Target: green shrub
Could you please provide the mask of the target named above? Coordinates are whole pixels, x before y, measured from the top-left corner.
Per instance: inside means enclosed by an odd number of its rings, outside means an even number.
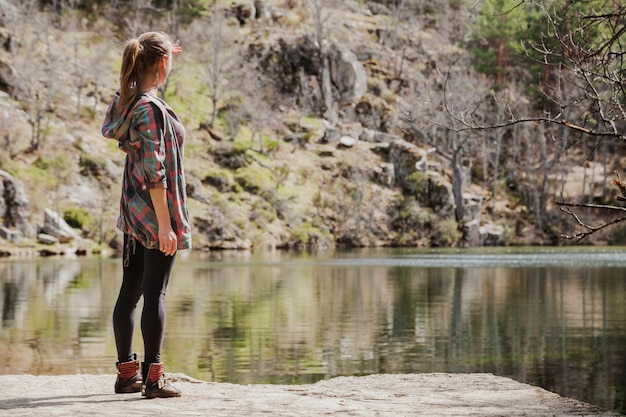
[[[65,210],[63,214],[63,218],[71,227],[83,230],[93,224],[93,218],[89,212],[86,209],[78,207],[72,207]]]
[[[309,223],[304,223],[291,231],[291,245],[297,248],[329,248],[333,246],[333,240],[332,235]]]
[[[274,181],[270,172],[267,170],[257,166],[248,166],[236,170],[235,175],[235,180],[244,190],[253,194],[257,194],[259,195],[268,190],[274,188]]]
[[[104,158],[95,155],[84,153],[82,153],[79,158],[80,174],[84,176],[90,176],[97,177],[102,174],[105,170],[105,162]]]
[[[210,152],[217,163],[221,166],[230,169],[237,169],[249,165],[249,159],[246,155],[246,150],[239,146],[235,146],[231,143],[230,143],[217,146],[210,150]]]
[[[441,247],[450,247],[456,245],[462,237],[462,233],[459,231],[457,222],[453,219],[444,219],[433,224],[434,228],[431,240],[431,245]]]
[[[54,169],[56,171],[64,171],[68,169],[70,164],[67,158],[63,155],[57,157],[51,158],[46,156],[42,156],[35,161],[34,165],[38,168],[44,170],[50,170]]]
[[[235,188],[239,188],[238,185],[234,181],[231,171],[224,169],[219,168],[211,170],[205,173],[203,178],[202,183],[210,185],[216,188],[219,192],[236,191]]]
[[[427,174],[423,172],[419,171],[415,171],[406,178],[404,187],[407,192],[412,195],[417,196],[424,193],[428,190],[428,186],[429,178]]]
[[[278,150],[280,143],[279,141],[274,138],[270,138],[264,136],[263,139],[264,148],[267,153],[272,153]]]

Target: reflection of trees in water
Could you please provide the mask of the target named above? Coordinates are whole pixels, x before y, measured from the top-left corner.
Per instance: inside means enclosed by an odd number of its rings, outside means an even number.
[[[40,332],[27,330],[28,323],[29,303],[32,289],[36,288],[37,278],[37,265],[33,262],[26,263],[22,262],[1,262],[0,267],[0,280],[2,291],[1,303],[2,319],[2,333],[0,333],[0,349],[3,353],[2,357],[5,368],[12,369],[15,363],[30,364],[29,367],[39,369],[44,360],[44,353],[41,347],[42,340]]]
[[[167,317],[173,327],[189,329],[191,314],[194,328],[199,325],[203,330],[199,350],[201,377],[240,382],[281,381],[287,378],[318,378],[344,374],[384,372],[481,371],[523,376],[529,372],[515,363],[527,364],[527,357],[548,357],[557,350],[555,330],[564,326],[578,326],[592,317],[597,325],[603,312],[597,300],[600,292],[582,288],[576,282],[558,287],[558,279],[547,271],[495,269],[324,267],[257,267],[217,268],[186,274],[195,277],[192,283],[183,284],[179,277],[172,288],[185,294],[184,284],[194,291],[173,301],[184,316]],[[583,318],[566,312],[581,301],[581,296],[590,304]],[[190,337],[182,330],[167,337],[169,346],[179,337]],[[571,299],[571,305],[550,303],[549,297]],[[567,323],[563,322],[564,312],[571,316]]]
[[[174,288],[186,295],[174,301],[182,315],[167,320],[176,322],[177,334],[167,336],[166,350],[173,349],[176,339],[189,337],[188,332],[197,336],[198,361],[185,371],[203,379],[243,383],[274,382],[311,382],[332,376],[376,373],[431,372],[490,372],[550,388],[563,394],[580,398],[578,393],[611,386],[621,378],[623,348],[614,348],[617,341],[623,346],[623,306],[624,283],[612,279],[596,267],[587,277],[562,268],[477,268],[335,267],[329,266],[299,267],[248,267],[207,268],[184,285],[180,276]],[[188,327],[190,317],[194,326],[202,326],[202,334]]]
[[[625,292],[624,283],[599,269],[538,268],[526,270],[481,270],[467,269],[455,277],[455,295],[451,308],[455,311],[450,335],[459,339],[451,343],[452,354],[448,359],[451,366],[444,370],[459,372],[491,372],[543,387],[555,392],[613,409],[622,406],[626,390],[623,380],[625,346],[623,297]],[[606,396],[607,391],[623,399],[618,403]]]
[[[14,327],[15,326],[21,327],[25,319],[29,299],[28,294],[28,290],[36,279],[37,275],[37,268],[34,262],[27,263],[21,262],[2,262],[0,265],[0,281],[3,291],[1,299],[2,305],[2,329]]]
[[[312,267],[252,267],[199,269],[187,274],[181,273],[172,291],[177,292],[169,297],[176,298],[171,309],[178,313],[168,317],[168,330],[165,343],[167,349],[181,343],[179,338],[197,334],[202,340],[198,355],[200,378],[244,382],[314,381],[333,373],[351,371],[343,364],[361,358],[371,358],[376,336],[376,327],[388,313],[392,298],[384,269],[377,271],[357,268],[352,270],[333,268],[324,269]],[[202,335],[189,328],[189,322],[202,328]],[[185,275],[194,276],[193,282],[183,282]],[[184,318],[177,314],[181,311],[185,311]],[[341,361],[335,360],[337,356],[343,357]],[[181,291],[185,296],[177,296]]]
[[[57,373],[56,369],[63,369],[68,357],[76,354],[83,355],[94,335],[93,328],[95,322],[102,322],[103,316],[100,308],[102,287],[93,283],[98,281],[99,275],[87,272],[85,266],[80,260],[68,259],[25,259],[0,262],[0,276],[2,323],[2,333],[0,333],[0,361],[5,365],[3,371],[9,373]],[[101,326],[95,325],[99,329],[106,329],[107,325]]]

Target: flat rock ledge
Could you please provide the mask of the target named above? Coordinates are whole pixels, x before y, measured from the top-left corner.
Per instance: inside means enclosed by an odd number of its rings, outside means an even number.
[[[114,375],[78,375],[56,376],[7,375],[0,376],[0,415],[5,416],[162,416],[273,416],[387,416],[391,417],[412,416],[616,416],[621,414],[609,412],[579,401],[563,397],[540,388],[489,374],[435,374],[374,375],[361,377],[339,377],[309,385],[240,385],[199,381],[182,374],[170,375],[184,394],[179,398],[149,400],[141,398],[140,394],[113,394]]]

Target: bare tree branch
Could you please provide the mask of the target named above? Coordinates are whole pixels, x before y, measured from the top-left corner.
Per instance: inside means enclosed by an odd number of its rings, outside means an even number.
[[[555,205],[559,206],[561,211],[569,215],[574,218],[576,223],[585,230],[571,235],[567,234],[561,234],[561,239],[572,240],[578,242],[603,229],[620,223],[626,221],[626,217],[618,217],[595,226],[589,224],[583,221],[573,208],[581,208],[597,210],[603,210],[626,213],[626,207],[622,207],[613,205],[589,204],[570,203],[563,201],[554,201]],[[620,188],[621,196],[617,196],[617,200],[626,200],[626,185],[622,180],[618,172],[615,171],[616,179],[610,182]]]

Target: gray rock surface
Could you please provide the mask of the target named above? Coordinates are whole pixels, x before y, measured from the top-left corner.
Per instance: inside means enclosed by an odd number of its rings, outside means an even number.
[[[615,416],[619,415],[582,402],[566,398],[536,387],[489,374],[435,374],[375,375],[360,377],[340,377],[308,385],[237,385],[225,383],[209,383],[195,380],[184,375],[173,375],[174,383],[184,394],[178,398],[145,400],[138,394],[113,394],[114,375],[78,375],[56,376],[0,375],[0,384],[3,388],[0,400],[0,414],[4,416],[135,416],[225,416],[233,417],[288,416],[361,416],[365,417],[460,416],[519,416],[534,417],[557,416]]]

